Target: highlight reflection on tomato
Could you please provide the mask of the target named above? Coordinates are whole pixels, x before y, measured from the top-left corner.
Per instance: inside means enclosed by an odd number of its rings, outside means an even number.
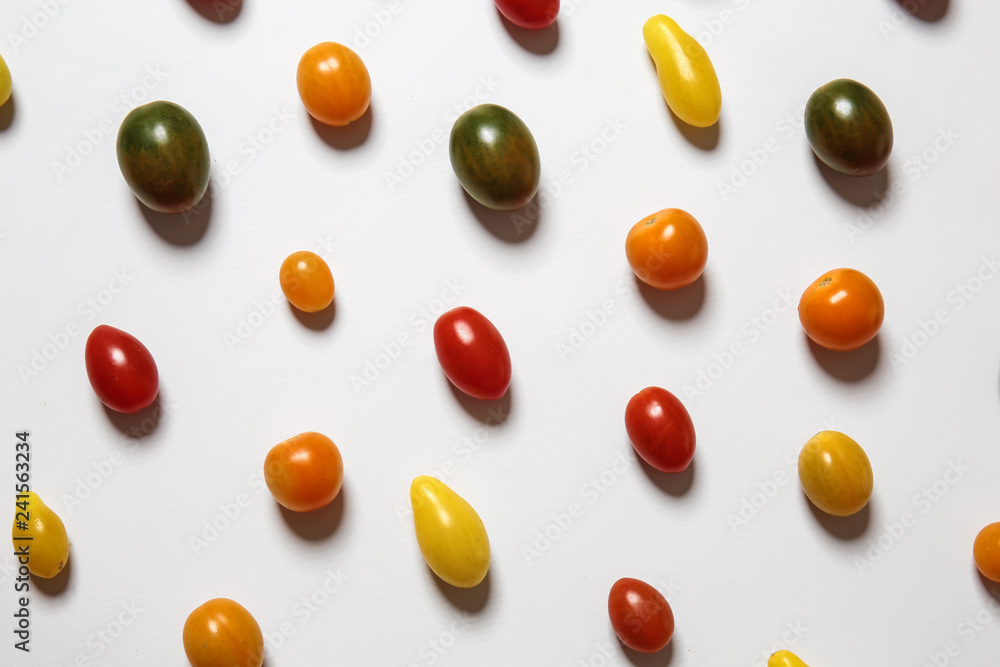
[[[437,357],[447,378],[460,390],[475,398],[486,400],[500,399],[506,392],[511,380],[511,359],[505,342],[497,328],[484,316],[472,308],[463,306],[450,310],[439,317],[434,326],[433,336]]]

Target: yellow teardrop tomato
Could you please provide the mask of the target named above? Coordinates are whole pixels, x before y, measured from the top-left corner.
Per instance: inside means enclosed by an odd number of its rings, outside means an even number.
[[[0,58],[0,106],[6,103],[10,96],[12,91],[12,80],[10,70],[1,55]]]
[[[476,586],[485,578],[490,564],[490,548],[486,529],[481,519],[472,506],[442,482],[430,476],[418,476],[411,484],[410,495],[417,540],[422,554],[429,567],[441,579],[454,586],[468,588]]]
[[[721,89],[715,69],[707,53],[698,41],[683,31],[673,19],[663,15],[658,15],[648,19],[643,28],[643,35],[648,50],[655,64],[662,92],[669,107],[675,115],[687,124],[697,127],[708,127],[717,122],[721,112]]]
[[[801,450],[798,461],[798,471],[803,490],[811,502],[822,511],[835,516],[847,516],[855,514],[867,504],[873,491],[873,474],[871,465],[866,453],[857,442],[844,434],[836,431],[823,431],[812,437]]]
[[[58,516],[33,492],[28,492],[27,509],[23,500],[15,508],[15,514],[12,530],[12,539],[16,556],[23,554],[27,548],[27,565],[30,573],[41,578],[53,578],[61,572],[69,558],[69,540],[64,524]]]
[[[782,650],[771,655],[768,661],[767,667],[808,667],[803,661],[790,651]]]

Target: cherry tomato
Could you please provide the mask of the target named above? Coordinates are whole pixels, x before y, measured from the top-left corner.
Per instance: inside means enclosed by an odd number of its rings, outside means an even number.
[[[711,60],[699,41],[685,31],[672,19],[663,15],[655,15],[643,25],[643,36],[649,53],[655,64],[662,93],[669,108],[682,121],[695,127],[709,127],[718,121],[721,111],[722,98],[719,80]]]
[[[1000,583],[1000,522],[990,524],[981,530],[974,541],[974,559],[978,569],[984,577],[991,581]]]
[[[334,279],[327,263],[318,255],[309,251],[299,251],[291,254],[283,261],[279,275],[281,289],[290,303],[301,311],[312,313],[320,311],[328,307],[333,300],[334,294]]]
[[[431,476],[418,476],[411,484],[410,494],[415,530],[419,548],[427,564],[436,575],[451,585],[462,588],[471,588],[482,582],[488,572],[490,561],[490,545],[485,526],[475,509],[465,500],[444,483]]]
[[[158,390],[158,371],[152,356],[146,347],[137,339],[128,333],[107,325],[100,325],[91,332],[85,346],[85,361],[88,378],[95,392],[104,405],[113,410],[124,413],[134,413],[150,405],[156,397]]]
[[[183,645],[188,660],[192,667],[262,667],[264,655],[264,644],[261,629],[252,615],[244,607],[232,600],[224,598],[217,598],[204,603],[189,615],[183,627]]]
[[[560,0],[495,0],[496,6],[503,16],[512,23],[522,28],[531,29],[542,29],[548,27],[556,20],[560,7]]]
[[[708,246],[704,231],[696,219],[688,213],[679,209],[664,209],[641,220],[632,227],[626,238],[626,258],[636,276],[645,283],[657,289],[672,290],[691,284],[701,276],[707,262]]]
[[[6,103],[10,96],[12,91],[12,80],[10,71],[4,59],[0,55],[0,106]]]
[[[631,578],[621,578],[611,588],[608,600],[608,611],[612,626],[621,642],[633,650],[645,653],[653,653],[662,650],[671,640],[674,630],[674,617],[668,602],[658,590],[643,581]]]
[[[667,390],[657,387],[648,387],[633,396],[628,403],[625,412],[625,423],[628,436],[636,451],[649,465],[663,472],[679,472],[685,470],[693,459],[696,440],[694,426],[689,414],[679,399]]]
[[[463,306],[451,310],[441,315],[434,325],[433,337],[437,356],[446,376],[458,389],[475,398],[486,400],[495,400],[503,396],[510,384],[512,371],[509,351],[499,331],[486,317],[472,308]]]
[[[270,450],[265,459],[264,472],[266,485],[278,503],[291,510],[301,512],[316,510],[329,504],[339,494],[343,479],[343,461],[338,448],[327,436],[315,432],[306,432],[277,444]]]
[[[808,337],[820,346],[833,350],[844,351],[859,348],[877,335],[884,318],[884,301],[878,288],[869,277],[857,270],[842,268],[825,273],[807,288],[801,297],[798,309],[800,321]]]
[[[15,506],[12,539],[15,552],[29,544],[26,567],[30,573],[40,578],[52,578],[60,573],[68,561],[70,545],[66,529],[59,516],[41,500],[35,492],[29,491],[25,500],[19,495]]]
[[[767,667],[808,667],[798,656],[787,650],[782,650],[772,654],[768,660]]]
[[[858,443],[843,433],[832,431],[823,431],[812,437],[803,447],[798,458],[798,473],[804,492],[811,502],[822,511],[835,516],[848,516],[857,513],[868,503],[873,490],[873,471],[867,455]]]
[[[344,126],[359,119],[368,109],[371,97],[371,80],[368,70],[359,56],[347,46],[331,42],[324,42],[311,47],[302,57],[297,68],[297,86],[300,97],[310,115],[322,123],[333,126]]]

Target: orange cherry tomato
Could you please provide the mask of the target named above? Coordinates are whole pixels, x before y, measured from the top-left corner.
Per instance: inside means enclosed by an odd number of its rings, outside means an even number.
[[[300,512],[312,511],[328,505],[339,493],[343,479],[343,461],[338,448],[327,436],[314,432],[306,432],[275,445],[266,456],[264,470],[266,485],[278,503],[290,510]]]
[[[280,286],[285,296],[292,305],[305,312],[318,312],[328,307],[333,300],[335,287],[333,277],[328,265],[319,255],[309,251],[299,251],[291,254],[282,263],[279,275]]]
[[[820,346],[833,350],[844,351],[859,348],[877,335],[884,318],[884,301],[879,289],[869,277],[857,270],[842,268],[825,273],[806,289],[801,298],[798,309],[800,321],[808,337]]]
[[[183,633],[183,645],[188,660],[192,667],[261,667],[264,657],[264,643],[261,629],[252,615],[244,607],[230,599],[218,598],[206,602],[191,613],[184,624]]]
[[[984,527],[977,536],[974,543],[974,559],[977,567],[983,576],[991,581],[1000,583],[1000,521]]]
[[[369,73],[361,58],[351,49],[338,43],[324,42],[311,47],[302,57],[297,68],[297,86],[300,97],[309,114],[322,123],[333,126],[344,126],[359,119],[369,107],[371,96],[371,81]]]
[[[632,227],[626,238],[626,258],[636,276],[645,283],[657,289],[672,290],[691,284],[701,276],[707,262],[708,246],[704,230],[695,218],[685,211],[671,208],[662,210],[643,219]]]

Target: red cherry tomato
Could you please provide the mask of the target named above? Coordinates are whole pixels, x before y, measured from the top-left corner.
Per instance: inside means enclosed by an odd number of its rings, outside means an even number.
[[[647,387],[631,398],[626,408],[625,423],[628,436],[636,451],[649,465],[663,472],[680,472],[687,468],[694,456],[696,438],[693,423],[689,414],[680,401],[670,391],[657,387]]]
[[[293,511],[300,512],[312,511],[328,505],[338,494],[342,486],[343,476],[343,461],[339,450],[330,438],[316,432],[306,432],[275,445],[265,457],[264,473],[266,485],[279,504]]]
[[[522,28],[531,29],[542,29],[548,27],[556,20],[560,7],[560,0],[495,0],[495,4],[502,15],[512,23]]]
[[[667,601],[659,591],[643,581],[631,578],[621,578],[612,586],[608,600],[608,611],[612,626],[621,642],[633,650],[646,653],[652,653],[662,650],[672,638],[675,623],[672,611]]]
[[[435,323],[433,334],[437,356],[446,376],[458,389],[475,398],[493,401],[503,396],[511,381],[511,362],[508,349],[499,331],[486,317],[472,308],[462,306],[442,314]]]
[[[146,347],[137,339],[128,333],[107,325],[100,325],[91,332],[85,346],[85,361],[88,378],[95,392],[104,405],[113,410],[124,413],[134,413],[150,405],[158,394],[158,371],[152,356]]]

